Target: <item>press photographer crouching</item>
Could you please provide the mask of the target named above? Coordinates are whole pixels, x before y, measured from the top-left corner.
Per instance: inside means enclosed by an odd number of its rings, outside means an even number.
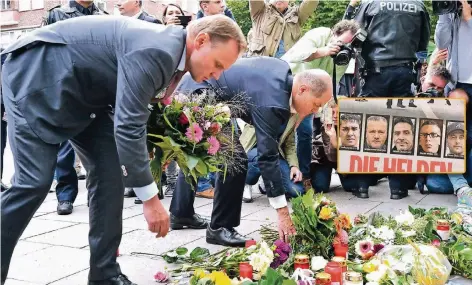
[[[334,85],[337,85],[348,67],[347,65],[335,65],[335,61],[339,59],[339,63],[343,63],[353,54],[352,44],[356,44],[365,38],[365,33],[359,30],[359,26],[355,21],[349,20],[342,20],[335,25],[332,29],[325,27],[316,28],[309,31],[284,55],[281,59],[289,63],[293,73],[296,74],[306,70],[317,69],[321,69],[325,71],[332,77]],[[314,115],[308,116],[303,120],[297,130],[297,151],[300,169],[303,175],[303,183],[306,189],[311,188],[310,161],[310,157],[305,154],[310,153],[312,145],[312,133],[319,134],[319,112]]]

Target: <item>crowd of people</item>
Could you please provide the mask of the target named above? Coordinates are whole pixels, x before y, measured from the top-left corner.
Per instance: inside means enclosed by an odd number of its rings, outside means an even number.
[[[472,53],[469,47],[472,42],[472,7],[464,0],[460,12],[440,15],[435,31],[431,30],[430,18],[422,0],[404,0],[404,5],[385,0],[351,1],[343,18],[332,27],[319,27],[302,34],[302,27],[318,6],[319,0],[304,0],[298,5],[289,5],[289,1],[271,1],[249,0],[252,28],[245,37],[231,12],[222,0],[199,1],[200,9],[195,20],[190,20],[178,5],[168,4],[160,18],[144,12],[141,0],[122,0],[117,5],[122,17],[108,16],[90,1],[74,0],[48,11],[43,27],[21,38],[2,52],[2,160],[4,152],[7,123],[9,140],[15,162],[15,171],[11,187],[2,184],[1,205],[2,230],[1,281],[5,282],[13,250],[24,229],[50,190],[56,190],[59,215],[71,214],[78,189],[78,180],[86,177],[90,212],[90,247],[91,251],[89,284],[133,284],[120,270],[115,254],[121,239],[123,197],[135,197],[135,203],[141,204],[150,230],[162,238],[169,230],[206,229],[207,243],[242,247],[249,238],[239,234],[235,229],[240,223],[242,202],[251,203],[254,186],[266,196],[277,214],[280,239],[296,234],[286,202],[313,187],[317,192],[329,192],[332,174],[336,172],[338,144],[355,144],[355,133],[359,131],[359,119],[341,115],[338,129],[337,97],[358,97],[360,101],[373,97],[398,97],[397,108],[405,108],[401,98],[411,99],[408,106],[415,109],[414,96],[423,93],[465,99],[467,103],[466,127],[472,131],[469,98],[472,94]],[[243,91],[252,103],[247,113],[233,122],[240,136],[235,147],[242,149],[243,171],[229,175],[224,179],[217,173],[199,179],[196,185],[189,185],[174,161],[165,170],[165,196],[172,197],[169,215],[160,201],[149,167],[149,158],[153,151],[145,140],[151,100],[167,99],[175,91],[221,90],[226,100]],[[467,170],[465,174],[338,174],[343,188],[362,200],[369,197],[369,188],[387,176],[392,199],[403,199],[416,185],[421,192],[457,194],[459,206],[472,207],[472,183],[470,148],[472,137],[468,131],[465,135]],[[408,151],[412,130],[408,120],[394,122],[395,150]],[[193,206],[195,196],[214,199],[212,215],[208,218],[197,215]],[[336,56],[347,49],[351,54],[349,65],[335,64]],[[428,59],[425,55],[433,32],[436,49]],[[371,117],[371,126],[384,123],[381,117]],[[355,40],[363,43],[354,50],[349,47]],[[378,136],[369,143],[373,148],[379,140]],[[424,64],[421,70],[416,69],[418,60]],[[454,134],[460,137],[460,127]],[[392,108],[392,99],[386,105]]]

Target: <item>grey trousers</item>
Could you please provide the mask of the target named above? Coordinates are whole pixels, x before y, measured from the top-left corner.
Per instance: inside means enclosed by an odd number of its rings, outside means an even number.
[[[69,138],[88,173],[87,184],[90,200],[89,214],[90,224],[89,238],[90,252],[90,263],[89,280],[96,281],[107,279],[122,274],[119,265],[116,261],[116,252],[121,241],[122,229],[122,216],[124,187],[113,130],[113,121],[111,115],[104,110],[84,131],[74,138]],[[5,282],[14,249],[21,235],[35,213],[46,197],[53,179],[59,145],[48,144],[37,137],[13,102],[6,96],[4,100],[8,117],[8,137],[13,154],[15,171],[11,188],[0,196],[1,210],[1,284]]]

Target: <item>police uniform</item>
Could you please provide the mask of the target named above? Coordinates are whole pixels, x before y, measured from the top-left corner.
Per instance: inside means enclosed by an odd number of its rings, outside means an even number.
[[[361,4],[354,19],[369,33],[363,45],[362,56],[366,62],[363,72],[364,80],[360,96],[365,97],[407,97],[414,96],[410,86],[416,81],[416,74],[414,70],[414,64],[416,60],[416,53],[427,50],[430,34],[430,20],[429,15],[422,1],[418,0],[368,0]]]
[[[108,14],[107,12],[100,10],[93,2],[87,9],[75,1],[70,1],[64,5],[59,5],[54,7],[49,10],[46,16],[43,21],[43,25],[49,25],[55,23],[55,22],[77,17],[89,15],[99,15]]]

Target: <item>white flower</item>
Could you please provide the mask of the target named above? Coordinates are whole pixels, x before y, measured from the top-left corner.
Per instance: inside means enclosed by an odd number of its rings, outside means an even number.
[[[274,256],[273,252],[267,244],[266,242],[261,242],[259,245],[259,249],[255,252],[253,253],[249,256],[250,264],[253,268],[253,269],[258,272],[262,274],[261,275],[265,274],[266,271],[270,265],[274,258]]]
[[[400,224],[401,225],[406,225],[411,226],[413,223],[415,219],[412,213],[407,210],[406,211],[402,211],[401,214],[396,216],[395,218],[396,222]]]
[[[180,103],[185,103],[189,102],[189,98],[185,94],[179,93],[174,95],[174,100]]]
[[[221,109],[222,113],[223,112],[229,117],[231,116],[231,112],[230,108],[226,105],[224,105]]]
[[[204,126],[204,130],[208,130],[210,127],[211,126],[211,122],[206,122]]]
[[[373,272],[366,275],[366,279],[369,281],[374,282],[378,282],[382,280],[386,275],[388,268],[386,265],[382,264],[380,266],[379,264],[378,270]]]
[[[328,262],[329,261],[325,260],[322,256],[314,256],[311,261],[311,270],[316,271],[320,271],[318,270],[324,269]]]
[[[415,236],[416,234],[417,233],[413,230],[409,230],[411,231],[402,231],[402,236],[405,238],[412,237],[410,236]]]
[[[372,226],[370,226],[370,232],[372,237],[383,240],[384,241],[387,243],[391,243],[395,238],[395,232],[388,227],[386,226],[381,226],[380,228],[376,228]]]

